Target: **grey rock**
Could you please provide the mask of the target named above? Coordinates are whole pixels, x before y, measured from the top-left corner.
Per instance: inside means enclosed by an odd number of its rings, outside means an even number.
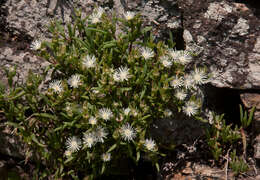
[[[260,81],[259,77],[260,71],[258,61],[259,63],[260,30],[259,32],[260,23],[259,16],[255,16],[253,7],[245,6],[247,5],[228,1],[215,2],[200,0],[196,1],[196,4],[192,4],[187,0],[185,1],[179,1],[179,5],[183,12],[184,18],[183,25],[184,23],[184,32],[190,32],[191,36],[196,38],[192,45],[190,38],[184,38],[186,45],[186,49],[196,45],[201,47],[203,50],[197,58],[197,62],[209,66],[215,66],[222,70],[222,72],[218,71],[218,79],[213,80],[212,85],[219,87],[223,87],[245,89],[249,87],[259,89]]]

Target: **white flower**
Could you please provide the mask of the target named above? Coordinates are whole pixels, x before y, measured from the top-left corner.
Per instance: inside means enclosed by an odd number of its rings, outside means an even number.
[[[105,10],[101,7],[99,7],[95,10],[97,14],[101,17],[103,15],[104,11]]]
[[[31,50],[35,50],[35,51],[40,49],[41,48],[41,44],[42,42],[38,40],[35,40],[31,43],[30,48]]]
[[[178,90],[175,94],[176,98],[180,100],[184,100],[186,98],[187,94],[186,92],[182,90]]]
[[[132,113],[135,118],[138,114],[138,110],[134,108],[133,107],[132,112]]]
[[[194,72],[192,74],[193,78],[195,83],[199,85],[207,83],[207,76],[204,70],[200,69],[198,69],[196,68]]]
[[[106,128],[104,128],[100,126],[98,126],[95,132],[96,141],[99,142],[103,143],[105,138],[106,138],[108,134],[105,129]]]
[[[113,77],[114,81],[119,82],[120,80],[120,78],[118,72],[114,72]]]
[[[128,19],[128,21],[133,19],[135,15],[135,13],[133,12],[128,11],[124,13],[124,16],[127,21]]]
[[[205,114],[207,118],[210,125],[214,124],[214,115],[213,111],[212,111],[208,109],[206,109],[205,112]]]
[[[62,84],[61,80],[56,80],[52,81],[49,85],[50,90],[51,89],[56,93],[61,93],[63,90]]]
[[[172,112],[170,109],[165,109],[164,113],[166,117],[168,117],[172,116],[173,113]]]
[[[180,51],[179,54],[178,61],[179,63],[184,65],[190,63],[192,61],[192,57],[188,51]]]
[[[134,128],[127,123],[128,124],[123,125],[120,129],[120,134],[121,132],[122,137],[125,141],[129,141],[133,140],[136,136],[136,132],[135,132]]]
[[[171,49],[169,50],[168,51],[169,56],[170,55],[173,60],[177,61],[178,60],[180,55],[180,51],[174,50],[175,49]]]
[[[164,67],[169,68],[172,66],[172,60],[171,62],[167,56],[162,56],[160,59],[160,60]]]
[[[121,82],[125,80],[127,81],[131,76],[129,72],[129,69],[126,67],[121,67],[123,66],[119,67],[120,68],[116,69],[113,75],[114,80],[117,81],[121,81]]]
[[[175,88],[179,88],[179,87],[183,86],[183,82],[182,78],[175,77],[175,79],[173,79],[170,83],[171,86]]]
[[[70,157],[72,154],[72,152],[68,150],[66,150],[64,154],[66,157]]]
[[[145,47],[143,49],[142,47],[141,53],[145,60],[149,59],[153,57],[154,57],[154,53],[152,49]]]
[[[81,81],[80,79],[80,75],[76,74],[74,75],[73,75],[68,79],[68,83],[71,87],[76,88],[80,85]]]
[[[101,157],[101,159],[105,162],[107,162],[111,160],[111,154],[109,153],[103,153]]]
[[[191,116],[195,115],[198,111],[198,105],[193,101],[189,101],[187,102],[186,103],[184,107],[183,106],[183,111],[187,116]]]
[[[93,56],[87,55],[84,59],[82,63],[85,68],[94,68],[96,65],[96,60],[95,56]]]
[[[194,88],[194,84],[195,86],[194,81],[194,80],[192,76],[191,75],[187,75],[184,77],[183,84],[186,89],[189,89]]]
[[[69,138],[68,138],[65,144],[66,144],[67,150],[73,152],[71,153],[78,151],[81,147],[81,140],[74,136]]]
[[[131,110],[130,108],[125,108],[124,111],[124,115],[127,115],[125,116],[129,115],[129,114]]]
[[[156,144],[154,140],[150,139],[146,139],[145,142],[144,146],[145,146],[147,150],[152,151],[154,151],[156,146]]]
[[[96,24],[102,21],[100,20],[102,16],[103,12],[104,14],[104,9],[100,7],[98,9],[94,10],[94,12],[90,15],[90,19],[92,24]]]
[[[97,123],[97,119],[94,117],[92,115],[89,119],[89,124],[94,125],[98,124]]]
[[[112,111],[108,108],[103,108],[99,110],[99,116],[106,121],[110,119],[113,115]]]
[[[96,143],[96,136],[92,133],[84,133],[83,140],[83,144],[90,148]]]

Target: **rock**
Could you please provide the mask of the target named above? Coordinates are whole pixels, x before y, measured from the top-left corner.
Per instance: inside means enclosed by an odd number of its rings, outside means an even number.
[[[25,148],[26,150],[25,146],[19,138],[11,133],[9,130],[7,131],[6,132],[7,128],[5,130],[0,132],[0,140],[2,144],[0,148],[0,153],[3,154],[13,157],[23,159],[25,156]]]
[[[217,87],[223,87],[243,89],[260,89],[260,54],[259,50],[260,28],[260,18],[254,12],[257,10],[252,6],[251,6],[233,1],[228,1],[224,0],[219,2],[214,2],[207,0],[197,0],[195,5],[188,0],[183,1],[178,1],[179,7],[183,10],[184,21],[183,21],[185,32],[189,32],[189,38],[186,38],[188,33],[184,33],[184,39],[186,44],[186,48],[194,51],[198,51],[197,63],[206,65],[209,67],[215,67],[214,71],[218,74],[211,83]]]
[[[258,160],[259,162],[260,160],[260,135],[258,135],[254,140],[254,158]]]
[[[0,179],[3,180],[8,179],[8,174],[7,163],[6,162],[1,160],[0,163],[0,172],[1,176]]]

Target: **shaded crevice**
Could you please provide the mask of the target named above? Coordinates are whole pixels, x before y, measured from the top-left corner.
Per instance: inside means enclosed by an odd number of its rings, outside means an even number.
[[[239,105],[242,105],[244,110],[245,108],[241,99],[240,95],[246,93],[259,93],[259,89],[239,89],[223,88],[219,88],[209,84],[204,87],[204,89],[205,95],[203,107],[214,111],[218,114],[225,114],[224,118],[225,118],[227,123],[230,124],[240,125],[240,114]]]
[[[204,107],[209,109],[212,110],[218,114],[225,114],[224,118],[228,124],[235,124],[239,125],[240,123],[240,116],[239,107],[240,103],[241,105],[243,104],[240,98],[241,90],[226,88],[219,88],[211,85],[207,85],[205,88],[205,92]]]

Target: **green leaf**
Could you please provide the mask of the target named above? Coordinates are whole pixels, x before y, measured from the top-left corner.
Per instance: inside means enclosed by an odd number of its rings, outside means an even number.
[[[124,87],[126,88],[121,88],[119,89],[121,93],[132,90],[132,88],[130,87]]]
[[[255,105],[251,110],[249,116],[248,123],[247,121],[247,126],[249,126],[251,124],[253,117],[256,107]]]
[[[141,118],[141,120],[145,120],[149,118],[150,117],[151,117],[150,113],[149,115],[147,115]]]
[[[106,166],[105,168],[105,163],[102,164],[101,174],[103,174],[105,170]]]
[[[73,156],[71,156],[63,163],[66,164],[67,164],[74,159]],[[74,172],[74,171],[73,170],[73,172]]]
[[[50,119],[57,120],[58,119],[57,116],[46,113],[34,113],[33,116],[41,117]]]
[[[102,50],[103,49],[111,48],[116,46],[116,41],[111,41],[104,43],[104,45],[102,46]]]
[[[160,171],[159,165],[157,161],[155,164],[155,165],[158,172]]]
[[[23,129],[24,131],[24,127],[20,125],[17,123],[11,122],[9,121],[5,123],[7,125],[15,127],[13,128]]]
[[[36,135],[32,134],[31,137],[34,142],[38,145],[42,147],[47,147],[47,145],[45,145],[39,142],[35,136]]]
[[[117,146],[117,144],[115,144],[111,146],[107,152],[108,153],[114,150]]]
[[[243,118],[243,110],[241,105],[239,105],[240,111],[240,120],[242,124]]]
[[[148,26],[148,27],[143,28],[141,32],[143,34],[147,33],[147,32],[152,30],[152,26]]]
[[[88,31],[90,31],[99,32],[105,34],[107,34],[107,32],[94,28],[84,28]]]
[[[17,95],[8,99],[9,100],[13,100],[17,99],[26,94],[26,93],[27,92],[23,91],[21,92]]]
[[[138,151],[136,155],[136,161],[138,162],[140,158],[140,151]]]

